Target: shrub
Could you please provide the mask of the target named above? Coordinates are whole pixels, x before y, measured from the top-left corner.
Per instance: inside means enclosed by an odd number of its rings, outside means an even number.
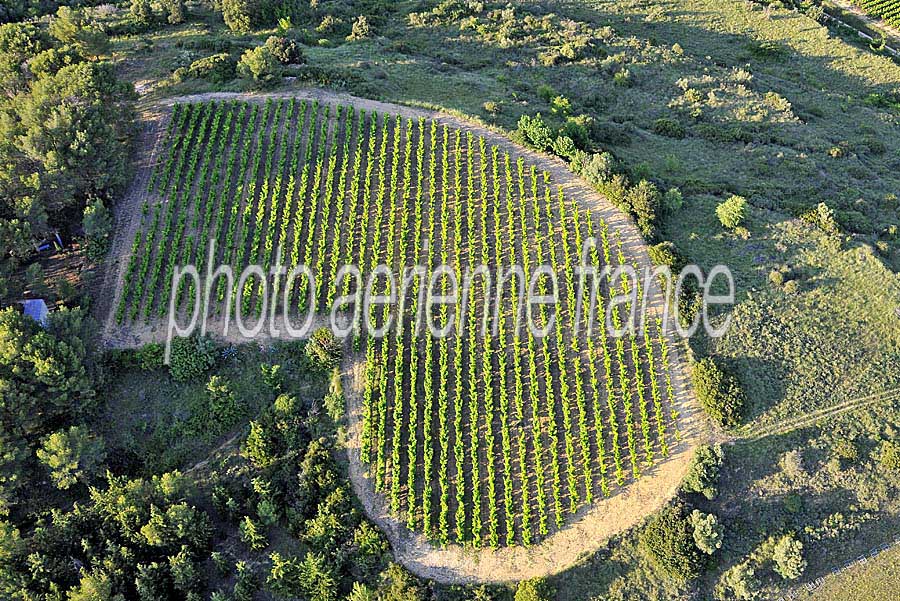
[[[716,214],[723,226],[729,229],[733,229],[741,225],[746,217],[747,211],[747,202],[745,198],[737,195],[733,195],[725,201],[719,204],[716,208]]]
[[[239,526],[240,536],[241,540],[253,550],[260,550],[266,547],[268,543],[266,536],[261,526],[256,523],[249,516],[245,516]]]
[[[683,196],[679,188],[674,187],[667,190],[663,198],[663,207],[666,213],[671,214],[677,212],[683,207],[684,201]]]
[[[342,356],[341,346],[334,336],[333,332],[328,327],[323,327],[316,330],[309,339],[306,345],[306,352],[308,357],[317,365],[325,369],[330,369],[338,365]]]
[[[276,84],[281,77],[282,69],[281,64],[272,52],[265,44],[256,48],[248,50],[243,54],[237,66],[237,74],[243,78],[251,80],[258,86],[268,86]]]
[[[674,577],[686,580],[694,579],[699,575],[702,564],[702,557],[694,542],[692,526],[688,520],[683,505],[677,504],[665,508],[653,516],[641,532],[639,538],[641,546],[658,565]]]
[[[619,166],[613,155],[607,152],[590,154],[584,153],[577,154],[573,159],[571,167],[577,173],[583,177],[590,183],[596,187],[603,183],[608,181],[617,173]]]
[[[337,393],[330,393],[325,396],[324,403],[325,408],[330,418],[336,423],[340,421],[344,414],[345,400],[343,394]]]
[[[218,375],[214,375],[209,380],[206,387],[208,400],[208,406],[209,416],[216,427],[223,428],[227,428],[234,424],[240,416],[240,412],[236,399],[235,394],[230,385]]]
[[[789,534],[782,537],[775,545],[773,551],[772,559],[774,563],[774,571],[786,580],[794,580],[800,577],[806,568],[807,563],[802,554],[803,547],[802,543],[795,538],[793,534]]]
[[[213,83],[225,83],[235,78],[237,62],[230,54],[223,52],[199,59],[190,64],[187,70],[187,76],[197,79],[201,79]]]
[[[553,141],[552,148],[554,154],[566,159],[571,159],[577,150],[575,144],[572,139],[567,136],[560,135]]]
[[[576,147],[582,150],[589,148],[591,144],[589,128],[592,123],[592,119],[586,115],[581,115],[574,117],[569,117],[559,132],[559,136],[566,136],[572,139]]]
[[[713,499],[717,491],[716,487],[720,469],[723,462],[723,452],[721,446],[717,445],[701,445],[697,447],[690,466],[682,484],[683,489],[688,492],[701,494],[708,499]]]
[[[717,550],[721,548],[724,529],[714,514],[707,514],[695,509],[690,515],[690,521],[693,527],[693,538],[698,549],[709,555],[713,554]]]
[[[613,78],[614,84],[623,87],[629,87],[631,84],[631,75],[628,69],[624,69],[615,73]]]
[[[551,130],[544,122],[539,112],[533,117],[524,114],[517,123],[516,137],[522,142],[538,150],[543,151],[549,150],[553,142],[553,135]]]
[[[490,114],[495,115],[501,113],[501,105],[494,101],[485,101],[482,107],[484,111]]]
[[[747,601],[759,598],[759,590],[760,584],[755,574],[755,571],[749,562],[744,561],[725,571],[719,581],[716,588],[716,597],[719,599],[734,599],[743,601]]]
[[[735,427],[740,422],[740,416],[743,406],[743,394],[735,378],[723,370],[710,356],[695,363],[692,370],[691,377],[694,387],[701,404],[712,419],[724,427]]]
[[[552,87],[546,84],[538,85],[537,91],[537,95],[544,101],[548,103],[552,101],[553,98],[557,96],[556,90]]]
[[[900,444],[892,441],[883,441],[879,451],[879,462],[882,467],[888,470],[900,471]]]
[[[299,44],[296,40],[290,38],[278,36],[271,36],[266,40],[265,45],[276,59],[283,65],[302,64],[306,61]]]
[[[667,137],[679,139],[685,137],[685,128],[677,121],[670,118],[660,118],[655,120],[653,126],[653,131],[658,134]]]
[[[211,340],[197,336],[185,338],[176,338],[172,344],[169,368],[172,377],[177,381],[185,381],[198,377],[211,368],[215,362],[215,348]]]
[[[163,366],[164,354],[164,346],[159,343],[149,343],[137,349],[134,353],[136,364],[139,368],[146,371],[158,369]]]
[[[363,40],[372,36],[372,30],[367,18],[361,14],[354,22],[352,26],[350,35],[345,38],[349,41]]]
[[[661,203],[661,196],[657,186],[643,178],[639,183],[630,189],[625,196],[625,204],[630,212],[634,215],[639,228],[646,238],[652,238],[655,234],[657,215],[657,211]]]
[[[554,598],[554,590],[544,578],[532,578],[532,579],[520,581],[517,586],[514,598],[514,601],[549,601]]]
[[[649,255],[652,262],[656,265],[669,267],[673,274],[681,270],[684,265],[684,260],[679,254],[673,242],[669,241],[664,241],[649,247]]]
[[[550,103],[551,112],[555,115],[562,117],[568,117],[571,111],[571,103],[569,99],[564,96],[560,95],[552,99]]]
[[[835,217],[835,211],[829,207],[826,203],[820,202],[815,208],[802,214],[800,218],[805,221],[814,225],[824,232],[830,234],[836,234],[840,232],[840,228]]]

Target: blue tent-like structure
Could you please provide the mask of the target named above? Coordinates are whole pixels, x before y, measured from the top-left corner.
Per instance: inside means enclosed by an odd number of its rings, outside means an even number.
[[[43,327],[47,327],[48,321],[49,310],[44,300],[42,299],[29,299],[22,302],[25,315],[29,316],[37,322]]]

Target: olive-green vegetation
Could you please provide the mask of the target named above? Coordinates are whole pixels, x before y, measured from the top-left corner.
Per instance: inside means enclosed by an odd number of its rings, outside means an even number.
[[[128,3],[132,11],[89,11],[93,24],[65,10],[53,28],[37,23],[45,35],[4,28],[2,74],[13,81],[4,127],[25,125],[16,115],[42,77],[91,81],[82,62],[112,52],[123,76],[141,83],[148,100],[197,91],[324,85],[364,96],[461,112],[512,132],[523,142],[567,159],[578,172],[636,219],[653,245],[655,262],[671,265],[725,263],[734,273],[739,298],[724,337],[691,341],[696,359],[709,358],[741,388],[743,405],[735,420],[752,430],[900,385],[898,243],[900,69],[879,47],[827,26],[816,3],[708,0],[526,3],[442,1],[296,3],[280,11],[276,3],[228,0],[213,8],[191,3],[183,24],[168,25],[179,9]],[[890,541],[900,522],[900,485],[897,402],[885,401],[770,437],[739,439],[700,451],[676,503],[551,580],[557,598],[773,598]],[[225,531],[237,554],[217,547],[201,565],[215,587],[243,599],[264,582],[271,594],[327,598],[333,582],[355,599],[382,598],[423,598],[429,587],[392,566],[379,578],[349,584],[325,553],[308,546],[252,552],[249,545],[282,545],[281,525],[289,519],[253,487],[254,470],[272,470],[268,424],[279,422],[278,400],[256,392],[241,441],[244,494],[218,503],[236,508]],[[69,393],[80,402],[61,411],[57,389],[29,399],[29,411],[7,413],[17,436],[2,440],[0,486],[13,517],[0,523],[0,563],[16,557],[14,574],[24,575],[22,540],[42,563],[61,554],[36,545],[61,531],[47,519],[38,537],[34,518],[16,513],[19,498],[67,508],[88,480],[101,490],[116,490],[72,452],[91,448],[72,426],[97,430],[78,412],[98,402],[77,374]],[[12,157],[28,156],[3,186],[4,250],[7,274],[28,260],[30,232],[42,231],[41,205],[52,225],[60,202],[80,220],[89,193],[108,185],[77,162],[66,178],[22,142],[26,139],[58,139],[40,132],[48,113],[38,110],[28,126],[35,134],[2,136]],[[228,416],[262,374],[259,360],[225,371],[219,361],[190,393],[164,371],[128,367],[115,397],[127,408],[137,395],[121,389],[154,390],[152,416],[163,406],[176,424],[204,410]],[[192,578],[181,548],[154,548],[128,524],[104,526],[104,538],[137,554],[118,580],[109,573],[40,564],[79,599],[91,589],[137,595],[137,581],[152,599],[158,581],[175,589]],[[153,490],[153,476],[202,458],[217,440],[185,443],[186,425],[169,436],[134,434],[136,465],[118,469]],[[888,552],[884,568],[827,579],[819,598],[884,598],[892,594],[894,553]],[[299,43],[306,64],[273,63],[262,50],[251,53],[239,78],[236,67],[248,50],[265,46],[272,33]],[[38,364],[14,345],[5,381],[48,389],[28,374]],[[20,2],[3,19],[55,11],[55,3]],[[141,449],[164,450],[166,440],[182,450],[145,467]],[[484,598],[497,591],[432,588],[453,598]],[[103,433],[108,464],[125,442]],[[102,523],[101,503],[85,500],[81,511]],[[159,496],[157,511],[167,513],[181,498]],[[101,137],[128,120],[104,119]],[[685,309],[696,306],[693,291],[677,300]],[[156,366],[154,350],[135,360]],[[668,550],[658,534],[676,532]],[[171,540],[196,554],[192,541]]]
[[[122,190],[130,175],[129,154],[133,122],[133,85],[118,80],[112,62],[92,60],[105,52],[108,37],[83,12],[63,7],[48,27],[29,23],[0,24],[0,86],[2,90],[0,136],[0,238],[4,253],[0,265],[0,298],[20,292],[11,275],[31,259],[34,251],[33,241],[48,237],[53,230],[73,233],[88,208],[86,232],[91,241],[93,258],[102,256],[109,233],[102,217],[114,194]]]

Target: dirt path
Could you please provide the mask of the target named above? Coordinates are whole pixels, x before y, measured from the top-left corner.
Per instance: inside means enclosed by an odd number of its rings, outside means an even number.
[[[762,427],[748,430],[735,439],[750,441],[776,435],[785,434],[798,429],[810,426],[821,420],[828,419],[852,411],[883,403],[890,403],[900,400],[900,387],[879,393],[848,400],[828,408],[818,410],[805,415]]]
[[[835,5],[840,9],[851,14],[858,19],[874,30],[880,32],[888,38],[900,43],[900,30],[893,27],[884,21],[865,12],[863,9],[844,0],[832,0]],[[861,37],[869,41],[874,41],[872,37],[868,34],[847,23],[838,17],[828,14],[828,19],[843,27],[853,30]],[[900,50],[891,46],[886,43],[885,50],[896,57],[900,55]]]
[[[157,159],[160,145],[171,111],[148,108],[140,112],[142,128],[137,141],[135,164],[136,173],[123,198],[114,205],[113,210],[115,235],[103,266],[103,277],[100,284],[100,293],[95,295],[98,300],[94,309],[94,316],[103,324],[101,336],[105,345],[117,345],[114,339],[116,330],[115,313],[119,295],[122,291],[125,273],[130,255],[130,247],[141,222],[141,207],[150,197],[148,191],[149,179]]]
[[[672,360],[672,378],[677,401],[679,440],[672,445],[670,457],[644,472],[640,479],[579,511],[564,528],[553,533],[539,544],[528,548],[517,546],[498,549],[475,549],[458,545],[438,546],[419,533],[408,530],[403,523],[390,515],[384,497],[376,492],[360,459],[363,362],[359,356],[348,358],[344,365],[349,421],[347,447],[352,485],[367,513],[387,535],[397,560],[420,576],[448,583],[508,582],[557,573],[573,565],[581,558],[596,551],[611,537],[635,525],[662,506],[675,494],[686,471],[696,445],[713,437],[695,402],[684,368],[683,356],[686,346],[674,334],[670,315],[659,315],[667,320],[667,334]],[[520,156],[550,172],[555,185],[562,187],[566,195],[605,220],[613,231],[619,232],[628,261],[644,266],[651,265],[647,246],[633,222],[572,172],[563,161],[516,145],[503,133],[476,122],[442,113],[364,99],[316,89],[299,89],[291,92],[272,94],[211,93],[167,99],[157,106],[168,114],[175,103],[235,99],[261,102],[268,98],[293,97],[329,103],[350,104],[370,111],[431,119],[451,127],[469,130],[516,158]],[[113,292],[120,291],[127,260],[128,248],[139,222],[140,203],[153,156],[141,164],[145,172],[121,207],[123,229],[113,255],[120,258],[111,264],[107,284],[116,283],[116,289],[105,287],[115,301]],[[116,326],[111,311],[105,331],[106,341],[110,346],[130,346],[163,338],[163,324],[125,329]],[[651,297],[652,314],[657,316],[663,305],[662,292],[654,284]],[[161,119],[155,126],[161,131]]]

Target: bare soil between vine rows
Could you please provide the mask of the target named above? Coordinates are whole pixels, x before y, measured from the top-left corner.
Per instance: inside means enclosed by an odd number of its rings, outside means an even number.
[[[676,492],[691,460],[694,447],[712,436],[694,400],[684,367],[685,344],[668,334],[672,356],[672,373],[680,438],[672,446],[671,455],[643,473],[638,480],[570,516],[565,526],[532,547],[513,546],[496,549],[466,547],[454,544],[443,547],[410,530],[389,511],[387,499],[376,491],[360,458],[364,358],[358,355],[347,357],[343,367],[349,424],[346,443],[352,486],[369,517],[386,533],[398,561],[420,576],[448,583],[508,582],[559,573],[602,547],[610,537],[627,530],[664,505]],[[570,172],[565,162],[515,145],[504,135],[476,122],[442,113],[364,99],[317,89],[302,89],[278,94],[211,93],[167,99],[144,112],[145,126],[140,135],[134,182],[115,208],[116,235],[105,269],[94,314],[103,322],[102,341],[106,347],[132,347],[164,339],[167,330],[162,319],[149,325],[130,324],[122,326],[115,323],[115,302],[122,290],[130,245],[141,222],[140,209],[147,196],[147,184],[171,109],[175,102],[198,102],[233,99],[262,102],[269,98],[294,98],[353,105],[370,111],[433,119],[440,124],[471,131],[515,157],[520,156],[550,172],[555,183],[583,208],[597,213],[622,237],[623,249],[628,259],[642,266],[650,265],[647,246],[632,221],[584,182]],[[660,310],[663,302],[661,292],[654,290],[653,306]],[[240,342],[236,328],[231,327],[227,341]],[[212,323],[212,333],[222,332],[221,324]]]

